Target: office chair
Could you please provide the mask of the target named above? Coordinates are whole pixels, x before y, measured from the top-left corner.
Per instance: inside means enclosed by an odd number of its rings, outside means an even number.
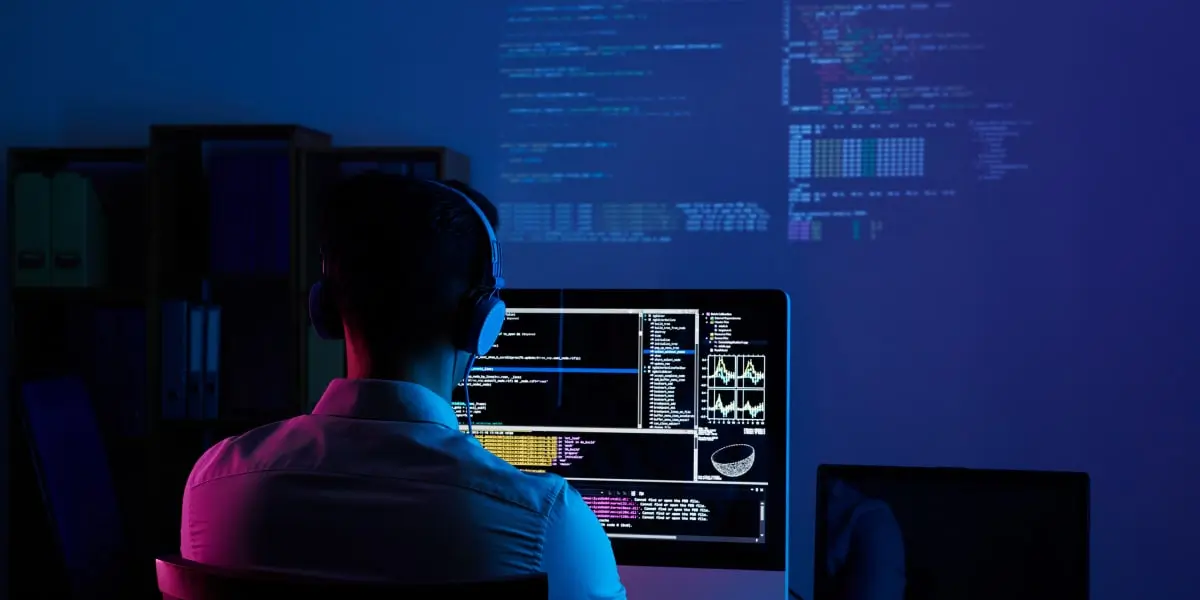
[[[164,600],[383,600],[460,600],[499,597],[527,600],[547,600],[549,596],[547,576],[543,573],[519,576],[491,581],[417,585],[367,580],[339,579],[269,572],[243,571],[208,566],[174,556],[156,559],[158,586]]]

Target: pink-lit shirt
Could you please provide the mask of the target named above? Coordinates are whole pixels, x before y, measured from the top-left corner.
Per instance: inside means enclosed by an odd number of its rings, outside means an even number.
[[[450,403],[418,384],[376,380],[334,380],[311,414],[264,426],[214,445],[197,461],[184,490],[181,531],[181,555],[190,560],[220,566],[387,579],[414,583],[482,580],[536,572],[547,572],[553,600],[625,599],[609,541],[598,520],[577,492],[558,476],[522,472],[492,454],[460,430]]]

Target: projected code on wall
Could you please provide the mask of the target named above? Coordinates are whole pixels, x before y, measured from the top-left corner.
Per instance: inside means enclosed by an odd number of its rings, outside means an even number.
[[[605,3],[538,2],[509,5],[499,50],[502,172],[500,176],[502,236],[508,242],[667,242],[685,233],[761,233],[767,231],[771,214],[757,202],[711,185],[697,185],[684,194],[665,195],[639,183],[653,174],[677,189],[696,176],[699,154],[691,158],[679,143],[697,136],[696,128],[728,117],[708,102],[720,80],[736,76],[735,60],[725,39],[734,32],[726,27],[696,24],[735,24],[746,21],[745,2],[713,0],[705,2],[660,0]],[[696,78],[697,73],[709,73],[713,78]]]
[[[779,4],[732,0],[638,0],[592,3],[546,0],[507,6],[499,48],[499,205],[505,242],[670,242],[696,236],[742,236],[727,242],[749,250],[747,235],[769,233],[774,240],[806,243],[880,240],[932,220],[945,204],[975,201],[1030,169],[1026,147],[1032,124],[1011,88],[993,75],[1005,40],[988,35],[979,7],[943,2],[831,4],[784,0]],[[769,27],[780,27],[783,38],[760,35]]]
[[[790,122],[786,125],[788,155],[787,170],[788,240],[807,243],[841,240],[874,240],[884,237],[884,224],[914,219],[921,209],[936,209],[937,203],[970,201],[983,186],[994,185],[1030,167],[1021,157],[1020,143],[1032,124],[1019,116],[1014,103],[973,86],[967,79],[983,80],[978,67],[988,48],[974,32],[962,30],[961,12],[953,3],[817,4],[783,0],[784,50],[780,99]]]
[[[859,114],[887,114],[980,108],[990,102],[969,85],[960,81],[939,79],[939,74],[953,71],[947,65],[975,59],[986,47],[970,32],[960,31],[953,24],[954,6],[947,2],[814,5],[794,0],[784,0],[785,59],[783,63],[782,102],[792,113]]]

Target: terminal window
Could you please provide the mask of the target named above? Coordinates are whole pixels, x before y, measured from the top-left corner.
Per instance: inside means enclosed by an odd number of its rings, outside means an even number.
[[[637,309],[509,308],[504,334],[490,353],[478,360],[469,377],[472,420],[476,437],[485,448],[524,471],[558,473],[579,490],[612,537],[760,543],[765,539],[764,505],[770,456],[766,445],[767,380],[773,367],[751,320],[736,314],[695,310]],[[465,422],[466,404],[457,401],[454,408]]]

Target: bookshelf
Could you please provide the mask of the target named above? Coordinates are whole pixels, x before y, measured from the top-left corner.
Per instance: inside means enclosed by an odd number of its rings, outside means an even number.
[[[147,153],[146,148],[13,148],[8,151],[6,202],[10,262],[5,271],[11,295],[10,322],[5,330],[12,353],[9,420],[11,480],[10,512],[21,517],[11,520],[11,537],[22,550],[11,554],[10,578],[16,590],[24,583],[41,586],[52,579],[40,569],[56,566],[62,549],[56,545],[55,524],[46,510],[35,457],[30,451],[20,395],[23,384],[36,380],[64,377],[78,377],[87,390],[108,455],[115,493],[125,511],[122,516],[131,542],[137,545],[142,533],[132,515],[142,504],[146,444],[145,339],[136,333],[145,328],[145,309],[149,302],[148,268]],[[69,201],[60,198],[53,185],[61,177],[76,185]],[[45,223],[48,218],[65,224],[59,229]],[[54,240],[45,240],[46,230],[52,231]],[[67,577],[52,578],[65,586]]]

